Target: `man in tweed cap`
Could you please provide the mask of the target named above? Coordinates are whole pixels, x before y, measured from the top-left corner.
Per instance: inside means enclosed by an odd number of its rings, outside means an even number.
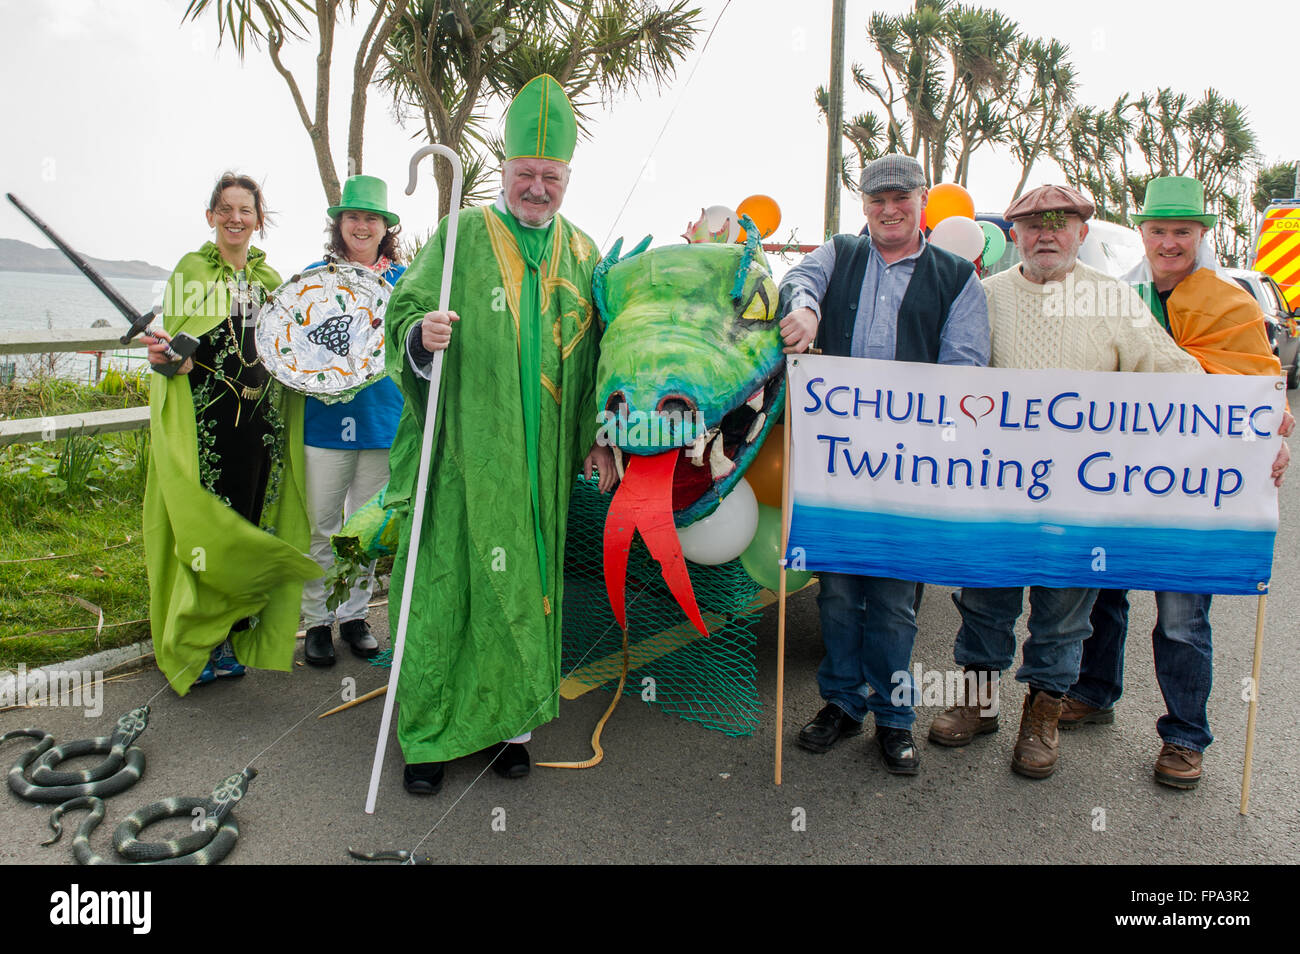
[[[1012,202],[1003,217],[1012,222],[1011,236],[1023,259],[1019,265],[984,280],[991,331],[991,367],[1013,368],[1200,373],[1200,366],[1155,325],[1137,292],[1125,282],[1076,262],[1094,206],[1085,196],[1069,186],[1047,185],[1034,189]],[[1059,753],[1058,725],[1064,693],[1077,678],[1096,588],[1030,587],[1028,634],[1016,680],[1028,684],[1019,733],[1012,757],[1012,769],[1025,777],[1044,778],[1054,773]],[[965,746],[977,735],[998,731],[997,686],[1001,672],[1013,664],[1016,646],[1014,627],[1023,609],[1024,587],[963,588],[955,599],[962,618],[953,656],[969,675],[961,684],[966,697],[933,720],[929,740],[943,746]]]
[[[781,330],[789,352],[801,352],[814,342],[826,355],[981,366],[988,364],[989,338],[985,298],[972,264],[927,242],[919,227],[927,196],[925,176],[915,158],[889,154],[866,165],[861,180],[868,235],[837,235],[788,272],[781,285]],[[826,752],[841,736],[857,734],[869,711],[875,717],[876,741],[888,772],[915,775],[920,757],[911,735],[917,691],[908,671],[915,634],[915,581],[821,572],[818,602],[825,656],[817,674],[820,693],[827,704],[799,734],[799,745],[813,752]]]

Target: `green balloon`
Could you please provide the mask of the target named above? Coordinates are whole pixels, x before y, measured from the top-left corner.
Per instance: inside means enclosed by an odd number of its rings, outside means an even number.
[[[982,265],[986,269],[999,260],[1003,255],[1007,245],[1005,233],[995,223],[982,220],[978,223],[985,235],[985,243],[981,258]]]
[[[760,504],[757,530],[751,543],[741,555],[740,560],[747,573],[760,585],[779,593],[780,577],[781,537],[782,527],[780,508]],[[787,593],[800,589],[812,579],[812,572],[786,569],[786,587]]]

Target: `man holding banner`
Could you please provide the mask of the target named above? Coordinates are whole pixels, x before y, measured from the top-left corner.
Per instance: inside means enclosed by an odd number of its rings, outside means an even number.
[[[991,328],[992,368],[1200,373],[1200,367],[1150,320],[1142,300],[1130,285],[1076,262],[1094,205],[1077,190],[1049,184],[1030,191],[1012,203],[1003,216],[1012,223],[1011,235],[1023,259],[1021,265],[985,279]],[[1046,778],[1054,772],[1059,754],[1058,724],[1064,694],[1076,680],[1084,642],[1090,634],[1089,615],[1098,591],[1094,588],[1031,586],[1029,636],[1022,649],[1023,662],[1015,677],[1028,686],[1011,768],[1025,777]],[[944,746],[965,746],[977,735],[998,730],[996,688],[1000,673],[1014,662],[1016,622],[1022,611],[1023,587],[964,587],[954,599],[962,617],[953,656],[966,669],[965,698],[935,718],[928,733],[931,741]]]
[[[926,242],[919,226],[927,195],[924,172],[914,158],[890,154],[867,164],[860,179],[869,236],[837,235],[786,274],[781,287],[782,328],[816,328],[816,344],[826,355],[976,366],[988,364],[989,336],[985,298],[972,264]],[[798,743],[809,751],[824,753],[842,736],[857,735],[869,711],[875,716],[876,741],[888,772],[915,775],[920,759],[911,734],[917,691],[909,676],[900,691],[893,674],[907,674],[916,632],[914,581],[822,571],[818,601],[825,655],[817,673],[820,693],[827,705],[799,732]]]
[[[1217,275],[1203,238],[1217,216],[1205,213],[1203,187],[1196,179],[1175,176],[1153,179],[1148,185],[1142,213],[1131,216],[1142,232],[1146,259],[1125,277],[1137,285],[1163,330],[1210,373],[1281,375],[1280,365],[1270,348],[1261,311],[1251,295]],[[1177,789],[1195,789],[1202,775],[1203,752],[1213,740],[1206,712],[1212,683],[1212,646],[1209,619],[1211,594],[1156,592],[1157,619],[1152,636],[1156,675],[1167,709],[1155,725],[1163,744],[1153,769],[1156,782]],[[1079,679],[1064,698],[1059,727],[1111,723],[1123,686],[1123,657],[1129,609],[1126,590],[1102,589],[1091,612],[1092,637],[1085,643]],[[1291,454],[1283,442],[1273,463],[1272,478],[1279,487]],[[1287,437],[1295,423],[1288,413],[1277,433]]]

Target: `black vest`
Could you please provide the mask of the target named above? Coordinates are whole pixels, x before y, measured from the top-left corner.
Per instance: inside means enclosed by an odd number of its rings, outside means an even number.
[[[943,328],[953,303],[975,270],[972,263],[927,243],[917,261],[899,310],[894,359],[937,364]],[[850,356],[862,285],[871,248],[869,237],[841,234],[833,237],[836,255],[835,269],[821,301],[821,319],[814,344],[828,355]]]

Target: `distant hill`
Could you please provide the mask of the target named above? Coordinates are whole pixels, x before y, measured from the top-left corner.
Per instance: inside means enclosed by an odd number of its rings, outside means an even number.
[[[0,238],[0,271],[14,271],[63,274],[81,274],[60,250],[41,248],[19,240]],[[169,277],[170,271],[140,260],[126,261],[110,261],[85,256],[87,262],[106,277],[149,279],[165,279]]]

